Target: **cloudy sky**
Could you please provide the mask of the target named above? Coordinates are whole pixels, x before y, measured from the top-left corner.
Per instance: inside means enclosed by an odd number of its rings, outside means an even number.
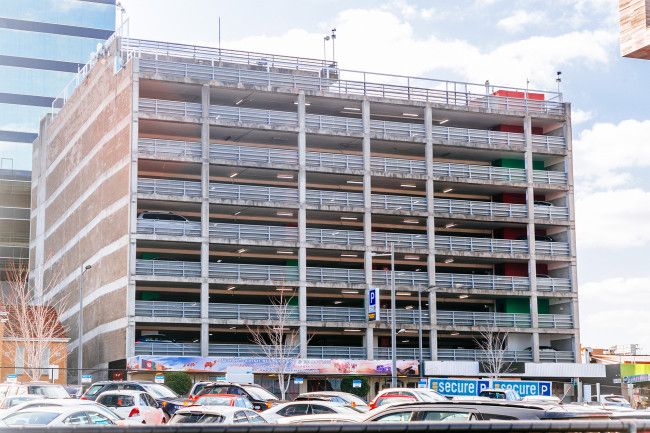
[[[526,87],[527,78],[533,87],[555,89],[555,71],[562,71],[564,99],[572,103],[574,132],[579,275],[582,343],[598,347],[637,342],[650,353],[650,172],[650,62],[619,57],[617,0],[446,0],[432,1],[386,0],[231,0],[121,0],[128,15],[130,36],[215,46],[218,38],[218,16],[222,23],[222,47],[322,58],[324,34],[337,27],[336,59],[343,68],[471,81]]]

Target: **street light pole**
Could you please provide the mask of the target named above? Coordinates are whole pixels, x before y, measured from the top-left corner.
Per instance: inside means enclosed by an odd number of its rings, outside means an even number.
[[[90,269],[93,267],[90,265],[83,265],[82,263],[81,270],[79,288],[79,301],[78,324],[78,342],[77,355],[78,383],[80,385],[82,384],[83,350],[83,278],[85,271]]]
[[[422,305],[421,298],[422,286],[418,286],[418,321],[419,325],[418,329],[419,349],[419,375],[421,379],[423,376],[423,342],[422,319]]]
[[[393,388],[397,387],[397,377],[396,336],[396,304],[395,281],[395,266],[394,243],[391,243],[390,253],[391,267],[391,351],[392,357],[391,380],[391,387]]]

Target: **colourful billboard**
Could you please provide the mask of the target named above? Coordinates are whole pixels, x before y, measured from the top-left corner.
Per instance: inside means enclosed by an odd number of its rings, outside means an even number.
[[[247,367],[257,374],[273,374],[279,371],[282,363],[286,363],[285,372],[292,374],[315,375],[345,375],[349,374],[375,376],[386,376],[391,375],[392,360],[359,360],[337,359],[288,359],[280,360],[258,357],[245,358],[185,356],[158,356],[140,355],[129,358],[127,362],[127,369],[133,371],[182,371],[198,373],[222,373],[233,367]],[[418,360],[397,360],[397,375],[403,375],[414,376],[419,374]]]

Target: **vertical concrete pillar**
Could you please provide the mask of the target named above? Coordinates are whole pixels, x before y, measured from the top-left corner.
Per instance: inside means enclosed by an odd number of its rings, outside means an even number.
[[[432,360],[437,360],[437,323],[436,316],[437,308],[436,304],[437,300],[436,286],[435,227],[434,184],[433,161],[433,143],[432,120],[432,112],[431,103],[426,103],[424,114],[425,130],[425,148],[426,182],[427,218],[426,222],[428,247],[427,263],[428,285],[428,308],[430,323],[431,323],[429,336],[430,342],[430,356]]]
[[[372,213],[371,190],[371,152],[370,129],[370,104],[368,100],[364,98],[362,105],[363,141],[362,145],[363,157],[363,187],[364,209],[363,225],[364,241],[364,263],[366,290],[364,305],[367,313],[368,309],[368,291],[372,285]],[[374,329],[370,321],[366,327],[365,340],[367,359],[374,359]]]
[[[209,205],[209,172],[210,166],[209,157],[210,135],[209,119],[210,97],[210,85],[203,85],[202,90],[202,110],[201,133],[202,156],[201,171],[202,200],[201,203],[201,292],[200,296],[201,312],[201,325],[200,336],[201,356],[208,356],[209,352],[209,264],[210,260],[209,223],[210,210]]]
[[[136,274],[136,247],[137,221],[137,201],[138,179],[138,151],[139,129],[139,58],[132,58],[132,89],[131,112],[130,153],[130,167],[129,216],[129,241],[128,264],[127,305],[127,323],[125,341],[126,346],[125,348],[126,358],[135,356],[135,307],[136,287],[134,277]]]
[[[574,191],[573,156],[572,149],[572,134],[571,107],[570,103],[565,103],[565,121],[563,127],[563,136],[566,142],[567,148],[567,155],[565,161],[565,166],[567,173],[567,193],[566,204],[569,214],[569,235],[567,239],[569,244],[571,257],[569,277],[573,296],[571,312],[573,318],[574,328],[574,344],[575,362],[580,362],[580,346],[578,292],[577,267],[576,235],[575,214]]]
[[[531,117],[527,114],[524,118],[525,160],[526,177],[527,181],[526,198],[528,218],[527,231],[529,260],[528,265],[530,288],[530,306],[532,333],[532,340],[531,345],[533,353],[533,362],[539,362],[539,337],[538,314],[537,283],[536,272],[536,252],[534,202],[533,173],[532,125]]]
[[[307,300],[306,277],[307,258],[306,251],[306,140],[305,122],[306,116],[305,94],[303,90],[298,93],[298,125],[299,129],[298,136],[298,197],[299,201],[298,216],[298,224],[299,246],[298,256],[299,276],[299,316],[300,326],[299,330],[300,348],[300,357],[307,358]]]

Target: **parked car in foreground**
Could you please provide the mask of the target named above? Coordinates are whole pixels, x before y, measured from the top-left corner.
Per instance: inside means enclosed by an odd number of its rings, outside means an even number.
[[[96,402],[109,408],[123,418],[144,424],[160,425],[165,422],[165,415],[159,403],[150,395],[143,391],[121,390],[123,391],[109,391],[101,393],[97,398]]]
[[[48,406],[44,407],[22,410],[11,414],[2,420],[4,424],[10,427],[29,426],[49,426],[47,427],[60,426],[93,425],[114,425],[114,422],[108,417],[94,408],[80,406],[64,407]]]
[[[143,391],[148,393],[158,402],[169,419],[178,408],[188,404],[184,399],[179,398],[179,396],[167,386],[149,381],[101,381],[92,384],[81,397],[82,400],[95,400],[101,393],[109,391],[117,391],[126,390]]]
[[[80,407],[94,410],[109,418],[114,424],[121,425],[127,425],[132,424],[127,420],[126,420],[105,406],[94,401],[71,399],[41,399],[31,400],[27,401],[12,407],[0,414],[0,421],[14,413],[25,411],[35,410],[46,407],[51,408],[61,408]]]
[[[417,402],[416,398],[412,396],[408,396],[399,394],[394,394],[386,393],[373,399],[369,407],[373,410],[383,406],[399,403],[404,403]]]
[[[195,396],[206,386],[215,382],[205,381],[199,381],[194,383],[188,395],[189,400],[190,399],[194,399]]]
[[[343,414],[335,413],[333,414],[324,414],[287,417],[281,418],[276,421],[277,424],[317,424],[340,423],[358,423],[362,421],[364,414],[359,414],[355,415],[351,414]]]
[[[26,395],[21,395],[5,397],[0,400],[0,411],[4,411],[12,407],[31,400],[39,400],[43,398],[38,395],[28,394]]]
[[[279,401],[277,397],[259,385],[251,384],[242,384],[230,382],[220,382],[213,382],[206,385],[194,396],[194,399],[206,394],[230,394],[241,395],[247,398],[253,405],[253,410],[262,411],[271,407]]]
[[[447,401],[448,399],[440,394],[428,388],[388,388],[379,392],[375,398],[369,403],[369,407],[372,409],[376,408],[378,399],[382,399],[384,395],[390,395],[394,398],[400,396],[411,397],[416,401],[430,402],[441,401]]]
[[[250,409],[228,406],[194,406],[180,409],[179,409],[170,420],[169,424],[256,424],[268,422],[256,412]]]
[[[480,391],[479,396],[482,397],[486,397],[490,399],[504,400],[515,401],[519,401],[523,398],[515,391],[511,389],[499,388],[488,388]]]
[[[253,404],[244,396],[232,394],[202,394],[195,399],[192,405],[205,406],[227,406],[240,407],[249,409],[253,409]]]
[[[366,412],[370,410],[368,404],[361,398],[353,394],[344,392],[332,391],[320,391],[316,392],[311,392],[300,394],[294,401],[309,400],[321,400],[328,401],[355,408],[362,412]]]
[[[8,383],[0,384],[0,398],[3,398],[16,395],[37,395],[43,398],[70,398],[70,396],[66,390],[62,385],[45,382],[29,382],[27,383]]]
[[[281,418],[308,415],[341,414],[346,414],[350,416],[359,416],[361,412],[353,408],[330,402],[319,400],[307,400],[303,401],[297,401],[279,404],[263,412],[262,415],[267,421],[272,423],[276,422]]]
[[[457,401],[435,402],[401,403],[388,406],[370,412],[363,422],[461,422],[477,420],[565,420],[569,419],[608,420],[608,412],[600,410],[576,409],[555,404],[536,404],[517,401],[499,400],[489,401]]]

